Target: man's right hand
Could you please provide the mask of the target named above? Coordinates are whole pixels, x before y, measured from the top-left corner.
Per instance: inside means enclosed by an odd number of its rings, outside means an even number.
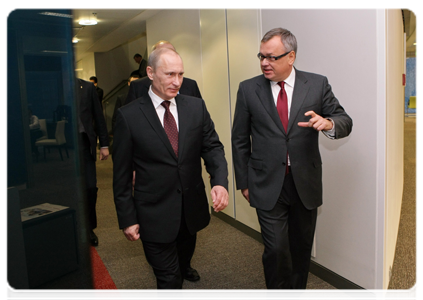
[[[135,225],[130,226],[123,229],[123,232],[126,238],[130,241],[135,241],[139,239],[140,238],[139,229],[139,224],[135,224]]]
[[[241,189],[241,192],[245,199],[249,202],[250,202],[249,195],[249,190],[247,189]]]

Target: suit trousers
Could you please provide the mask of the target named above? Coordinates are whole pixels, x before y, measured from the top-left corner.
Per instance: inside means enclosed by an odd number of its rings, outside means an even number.
[[[97,225],[96,208],[97,197],[96,174],[96,163],[91,153],[91,148],[88,136],[85,132],[80,133],[81,143],[81,150],[82,156],[84,163],[82,170],[83,177],[85,181],[86,205],[88,217],[89,227],[90,230],[96,229]]]
[[[268,289],[305,289],[306,287],[311,257],[311,253],[313,242],[317,216],[317,209],[309,210],[305,208],[300,199],[291,172],[286,175],[281,193],[275,207],[269,211],[264,211],[257,208],[257,213],[261,229],[263,241],[265,248],[262,258],[264,269],[266,285]]]
[[[184,273],[190,265],[190,261],[194,252],[196,240],[196,233],[192,235],[187,228],[183,211],[182,214],[180,227],[176,240],[170,243],[157,243],[142,241],[146,258],[148,262],[152,267],[157,281],[157,289],[182,289]]]

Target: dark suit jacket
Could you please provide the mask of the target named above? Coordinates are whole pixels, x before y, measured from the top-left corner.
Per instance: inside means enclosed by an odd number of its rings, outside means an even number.
[[[149,86],[150,88],[151,82],[148,77],[144,77],[133,81],[130,84],[128,95],[126,100],[126,104],[130,103],[136,99],[148,94]],[[197,84],[195,80],[184,77],[181,87],[179,91],[179,94],[191,96],[199,98],[203,98],[202,97]]]
[[[109,146],[109,140],[107,128],[103,113],[99,102],[97,93],[94,84],[90,82],[81,79],[77,79],[77,83],[79,112],[79,116],[85,131],[87,134],[90,142],[91,152],[95,161],[96,155],[97,135],[99,138],[99,142],[101,147]]]
[[[115,127],[113,156],[114,170],[113,181],[114,197],[120,229],[136,224],[140,224],[140,236],[143,241],[166,243],[173,241],[177,236],[181,220],[182,204],[188,230],[193,234],[208,225],[210,218],[208,204],[202,174],[202,168],[201,157],[205,162],[206,168],[211,177],[211,186],[221,185],[228,189],[228,173],[223,147],[214,128],[213,123],[202,99],[183,95],[177,95],[176,99],[179,121],[179,154],[177,158],[157,114],[150,97],[147,95],[118,109]],[[132,196],[132,172],[134,168],[136,173],[135,179],[134,196]]]
[[[147,61],[143,59],[142,59],[139,66],[138,72],[140,77],[142,77],[147,76],[146,69],[147,65]]]
[[[96,87],[96,91],[98,95],[98,99],[100,103],[101,107],[102,106],[102,102],[104,93],[103,89],[99,88],[101,87],[96,86],[95,89]]]
[[[114,112],[112,118],[112,132],[114,131],[114,127],[116,122],[117,110],[125,103],[127,96],[126,94],[122,94],[118,95],[115,105],[114,110]]]
[[[297,122],[306,122],[311,118],[304,116],[305,112],[312,110],[323,117],[332,119],[335,124],[337,139],[348,136],[352,129],[352,120],[346,113],[332,92],[326,77],[296,70],[296,76],[287,134],[283,127],[276,109],[271,90],[270,81],[261,75],[240,83],[237,98],[232,135],[232,146],[237,188],[242,189],[248,188],[251,206],[264,210],[269,210],[273,208],[281,192],[284,179],[288,151],[290,159],[292,175],[299,195],[306,208],[313,209],[322,204],[322,164],[318,142],[319,132],[311,128],[298,127]]]

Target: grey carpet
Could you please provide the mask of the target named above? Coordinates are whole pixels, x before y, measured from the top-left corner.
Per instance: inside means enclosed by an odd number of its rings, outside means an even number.
[[[403,200],[401,209],[400,222],[394,261],[392,269],[392,275],[388,289],[408,289],[414,286],[416,282],[416,117],[406,117],[404,125],[404,179]]]

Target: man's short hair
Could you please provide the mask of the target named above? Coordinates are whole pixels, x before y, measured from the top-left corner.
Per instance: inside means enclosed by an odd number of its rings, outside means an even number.
[[[93,76],[91,76],[89,80],[91,81],[92,80],[95,82],[93,83],[97,83],[97,77]]]
[[[135,59],[137,57],[141,57],[142,59],[142,56],[138,53],[136,54],[135,54],[133,58]]]
[[[293,51],[297,54],[297,42],[296,38],[289,30],[282,28],[275,28],[270,30],[262,37],[261,43],[267,42],[271,39],[276,36],[279,36],[284,46],[286,51]]]
[[[155,50],[149,55],[147,66],[151,66],[154,70],[157,66],[158,61],[162,54],[166,53],[167,52],[172,52],[179,56],[180,58],[180,56],[175,50],[168,48],[159,48]]]

